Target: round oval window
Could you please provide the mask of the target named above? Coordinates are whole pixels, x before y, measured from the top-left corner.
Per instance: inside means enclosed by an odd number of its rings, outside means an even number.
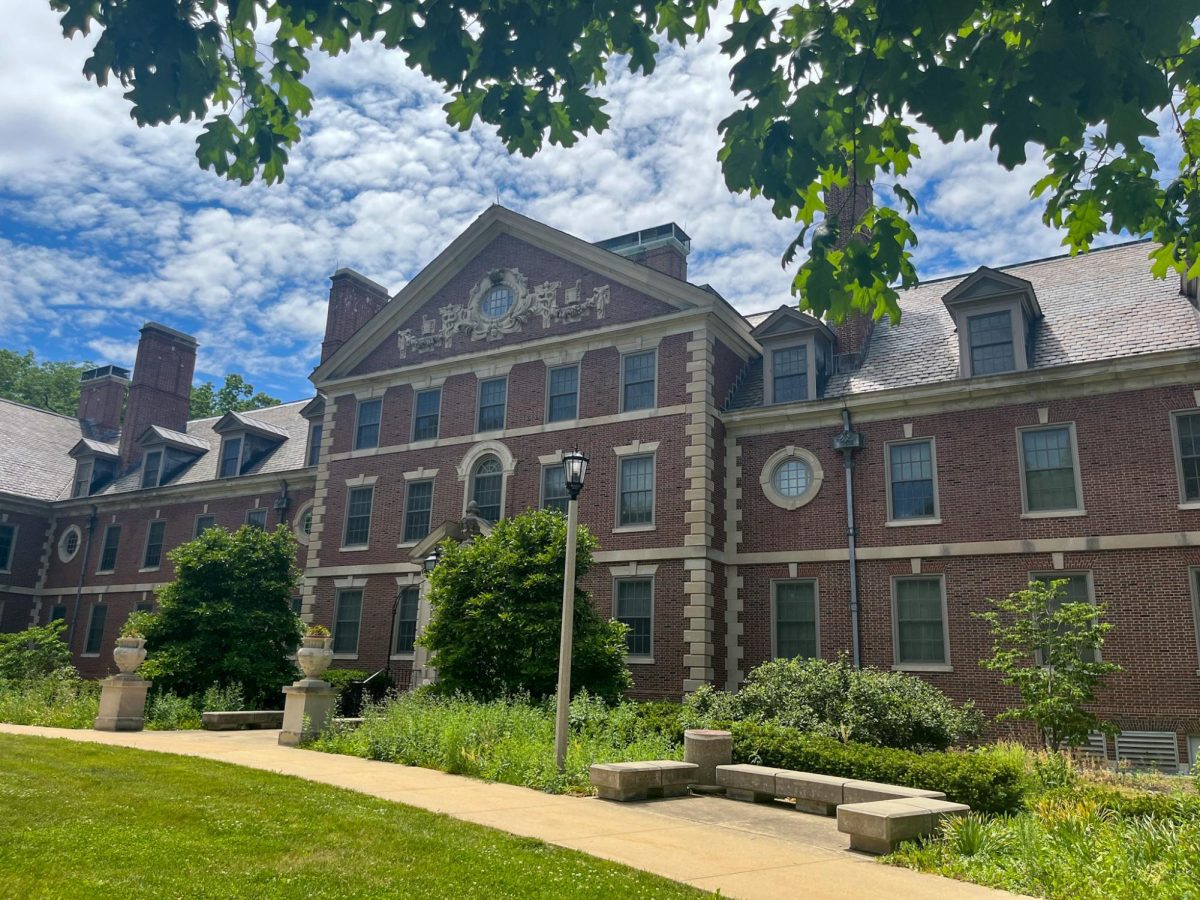
[[[775,488],[781,495],[790,498],[800,497],[808,488],[811,481],[811,471],[807,463],[798,459],[788,459],[778,465],[774,471],[772,480]]]
[[[58,548],[60,559],[65,562],[71,560],[76,554],[80,545],[80,533],[77,527],[71,526],[68,530],[64,532],[60,539]]]
[[[513,290],[505,285],[496,285],[491,288],[484,297],[480,304],[480,313],[486,320],[497,320],[505,316],[513,306],[514,300]]]

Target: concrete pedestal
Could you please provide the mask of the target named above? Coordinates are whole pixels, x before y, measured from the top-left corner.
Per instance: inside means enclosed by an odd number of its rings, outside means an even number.
[[[684,732],[684,761],[697,764],[696,779],[693,790],[717,791],[716,765],[730,765],[732,761],[732,734],[727,731],[702,729],[691,729]]]
[[[302,679],[284,688],[285,700],[283,727],[278,740],[281,745],[294,746],[318,736],[332,721],[336,703],[337,693],[330,683],[316,679]]]
[[[147,692],[152,682],[140,679],[136,674],[119,674],[103,680],[98,715],[94,723],[94,729],[104,731],[143,731]]]

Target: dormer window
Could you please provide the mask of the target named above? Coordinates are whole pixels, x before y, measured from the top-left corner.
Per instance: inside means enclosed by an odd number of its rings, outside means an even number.
[[[242,437],[228,437],[222,443],[220,466],[218,477],[223,478],[233,477],[239,474],[241,469],[240,464],[241,459]]]
[[[141,488],[158,487],[163,453],[160,451],[154,451],[146,454],[143,464],[143,470],[141,482]]]
[[[76,498],[89,496],[91,492],[94,464],[91,459],[77,461],[75,478],[72,493],[72,497]]]
[[[822,396],[831,368],[834,339],[832,331],[821,321],[794,308],[785,306],[779,308],[753,330],[753,335],[763,346],[763,401],[767,405],[812,400]]]
[[[240,413],[229,412],[213,426],[213,430],[222,435],[222,440],[218,468],[218,478],[228,478],[249,473],[262,460],[288,438],[288,432]]]
[[[71,498],[90,497],[115,477],[117,468],[118,450],[116,446],[88,439],[81,439],[68,454],[76,460],[75,476],[72,483]]]
[[[1030,341],[1034,324],[1042,315],[1033,287],[1028,281],[982,266],[943,297],[943,302],[954,319],[959,338],[960,370],[963,377],[978,377],[1030,369],[1032,347]]]
[[[968,339],[970,354],[970,365],[972,374],[981,375],[1013,371],[1015,367],[1014,347],[1011,310],[1005,310],[968,317]]]
[[[806,345],[772,350],[772,398],[775,403],[795,401],[808,399],[808,388],[807,365],[808,356]]]

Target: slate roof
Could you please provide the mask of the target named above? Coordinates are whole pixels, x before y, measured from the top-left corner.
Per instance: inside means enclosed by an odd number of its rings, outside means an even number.
[[[141,438],[143,445],[147,443],[146,433],[150,433],[151,439],[177,445],[183,448],[190,449],[203,453],[211,449],[211,443],[203,439],[156,425],[151,425],[143,434]]]
[[[1034,370],[1177,349],[1200,348],[1200,313],[1179,291],[1177,277],[1157,280],[1152,276],[1148,256],[1153,244],[1141,241],[1096,250],[1074,257],[1065,256],[997,268],[1032,283],[1045,317],[1033,328],[1031,365]],[[826,387],[825,397],[836,397],[957,380],[959,376],[958,342],[952,318],[941,300],[968,275],[930,281],[900,293],[901,322],[895,327],[884,321],[876,325],[864,362],[856,371],[832,375]],[[761,363],[757,381],[748,367],[726,409],[743,409],[762,405]],[[744,316],[753,327],[765,319],[772,311]]]

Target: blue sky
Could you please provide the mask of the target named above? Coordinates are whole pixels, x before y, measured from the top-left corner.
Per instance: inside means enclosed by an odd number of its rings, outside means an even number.
[[[445,124],[440,92],[390,51],[362,44],[338,59],[314,58],[315,109],[282,185],[240,187],[199,169],[194,158],[195,125],[137,129],[117,88],[99,89],[80,75],[89,42],[63,40],[55,16],[44,2],[0,0],[8,27],[0,66],[0,343],[0,347],[35,350],[40,357],[132,365],[139,325],[150,318],[196,335],[200,343],[197,380],[218,380],[227,371],[241,371],[258,388],[289,400],[311,395],[307,375],[319,356],[329,273],[348,265],[396,291],[492,201],[591,240],[675,220],[692,236],[691,279],[710,283],[744,312],[788,303],[791,274],[780,269],[779,256],[794,233],[791,224],[774,220],[766,203],[728,194],[718,169],[716,125],[736,104],[727,87],[728,62],[717,53],[723,27],[698,46],[665,54],[652,78],[615,69],[604,90],[613,126],[567,150],[552,148],[530,160],[509,156],[488,128],[461,133]],[[928,137],[911,184],[920,199],[918,271],[929,277],[1060,253],[1060,237],[1042,225],[1027,190],[1043,171],[1038,162],[1007,174],[983,142],[941,146]]]

